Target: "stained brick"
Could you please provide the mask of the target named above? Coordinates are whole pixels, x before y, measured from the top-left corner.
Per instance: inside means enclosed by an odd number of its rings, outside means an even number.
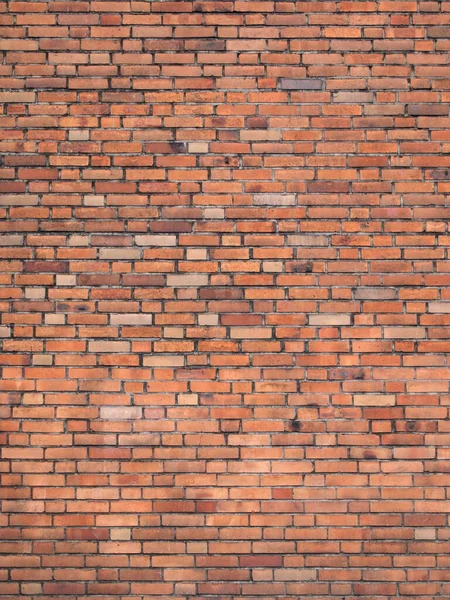
[[[428,37],[433,38],[450,38],[450,27],[444,26],[437,26],[435,27],[429,27],[427,31],[428,35]]]
[[[441,115],[448,116],[449,112],[449,106],[441,104],[409,104],[407,108],[408,114],[413,116],[430,115],[428,116]]]
[[[280,89],[285,90],[321,90],[323,87],[323,80],[319,79],[280,79]]]
[[[288,244],[295,246],[328,246],[329,242],[328,236],[320,235],[289,235],[288,238]]]
[[[430,313],[450,313],[450,301],[449,303],[443,302],[430,302],[429,305],[428,309]]]
[[[36,94],[35,92],[7,91],[3,91],[5,92],[0,92],[0,102],[5,103],[31,103],[35,102]]]
[[[296,204],[296,199],[294,194],[255,194],[254,199],[254,204],[257,205],[287,206]]]

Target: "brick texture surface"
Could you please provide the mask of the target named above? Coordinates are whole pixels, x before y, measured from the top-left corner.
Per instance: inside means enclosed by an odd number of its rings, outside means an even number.
[[[0,1],[0,366],[0,484],[0,596],[6,600],[116,600],[355,599],[450,598],[450,388],[450,244],[448,195],[450,191],[450,1],[52,0]]]

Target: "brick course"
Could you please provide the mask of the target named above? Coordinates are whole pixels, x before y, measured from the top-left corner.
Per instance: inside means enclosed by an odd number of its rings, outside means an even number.
[[[0,439],[2,446],[0,501],[0,596],[6,600],[87,599],[111,600],[340,598],[449,598],[450,344],[449,216],[450,168],[450,1],[319,1],[13,0],[0,3],[0,155]]]

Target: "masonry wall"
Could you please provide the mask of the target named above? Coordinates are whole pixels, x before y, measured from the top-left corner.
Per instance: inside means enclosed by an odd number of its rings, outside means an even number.
[[[0,3],[1,166],[0,235],[1,440],[0,595],[3,599],[132,600],[336,599],[450,598],[450,426],[449,422],[450,276],[447,198],[450,190],[450,2],[426,1],[75,1],[9,1]]]

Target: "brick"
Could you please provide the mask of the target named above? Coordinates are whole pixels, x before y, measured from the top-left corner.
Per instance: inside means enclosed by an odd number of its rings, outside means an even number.
[[[2,194],[0,201],[0,206],[30,206],[38,204],[38,196],[31,194],[27,195],[15,194]]]
[[[430,172],[429,178],[433,179],[438,180],[446,180],[450,179],[450,170],[444,169],[435,169]]]
[[[193,142],[188,144],[188,152],[197,154],[198,153],[202,153],[200,154],[206,153],[209,151],[209,147],[208,143],[203,142],[203,143],[199,142],[197,143]]]
[[[130,342],[115,341],[111,342],[103,341],[99,341],[95,342],[93,341],[88,343],[88,352],[111,352],[115,353],[130,352]]]
[[[0,93],[0,102],[5,103],[31,103],[35,102],[36,96],[36,92],[24,92],[4,91]]]
[[[113,420],[131,420],[138,419],[142,417],[142,408],[136,407],[100,407],[100,416],[102,419]]]
[[[23,244],[24,236],[22,235],[3,235],[1,236],[0,237],[0,246],[22,246]]]
[[[349,315],[327,315],[311,314],[309,317],[309,324],[317,326],[331,326],[350,325],[351,319]]]
[[[426,330],[421,327],[386,327],[385,330],[385,337],[389,339],[419,339],[425,337]]]
[[[287,206],[296,204],[296,199],[294,194],[254,194],[254,204],[257,205]]]
[[[356,289],[355,294],[355,299],[366,300],[388,300],[396,298],[396,290],[393,288],[386,288],[382,287],[378,288],[360,288]]]
[[[268,338],[272,337],[272,333],[270,328],[244,328],[236,327],[231,329],[230,334],[231,338],[236,338],[240,339],[245,338],[253,339]]]
[[[153,315],[151,314],[133,313],[129,314],[120,314],[110,314],[110,321],[112,325],[151,325],[153,322]]]
[[[390,394],[384,395],[363,394],[355,396],[355,405],[364,406],[390,406],[395,404],[395,396]]]
[[[139,246],[176,246],[176,236],[170,235],[149,235],[147,236],[136,236],[136,244]]]
[[[352,104],[354,103],[358,104],[363,103],[371,103],[373,100],[373,93],[369,92],[340,91],[333,94],[333,98],[334,102],[339,102]]]
[[[204,286],[208,285],[208,275],[167,275],[167,285],[170,287],[195,287]]]
[[[2,52],[0,142],[0,424],[3,463],[0,475],[0,588],[5,598],[195,598],[336,598],[447,597],[450,436],[448,423],[450,320],[448,207],[450,128],[449,3],[424,0],[340,1],[207,0],[11,1],[1,14],[0,45]]]
[[[438,26],[436,27],[429,27],[427,31],[428,33],[428,37],[433,38],[450,38],[450,27],[442,26]]]
[[[413,116],[430,115],[430,116],[437,115],[443,115],[448,116],[449,112],[449,107],[445,105],[435,104],[409,104],[407,108],[408,114]]]
[[[323,81],[320,79],[280,79],[280,89],[285,90],[321,90],[323,87]]]
[[[328,246],[329,241],[327,237],[323,235],[293,235],[288,237],[288,244],[296,246]]]
[[[430,302],[428,306],[428,311],[431,313],[450,313],[450,303],[440,302]]]

